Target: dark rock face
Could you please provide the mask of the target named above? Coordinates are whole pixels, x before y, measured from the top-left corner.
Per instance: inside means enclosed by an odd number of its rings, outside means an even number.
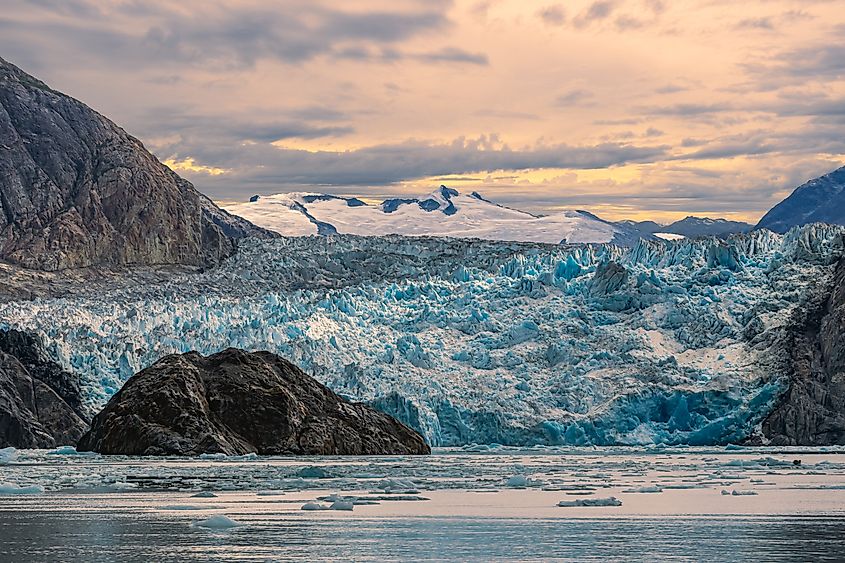
[[[845,166],[828,174],[812,180],[795,189],[792,194],[774,207],[761,219],[755,228],[764,228],[777,232],[784,233],[793,227],[816,222],[834,224],[845,224]]]
[[[33,448],[51,448],[60,445],[74,444],[87,431],[89,415],[83,404],[78,378],[62,369],[58,364],[45,359],[39,343],[31,334],[11,330],[0,332],[0,447]]]
[[[785,344],[791,375],[790,388],[762,424],[763,435],[774,445],[826,445],[845,444],[845,258],[838,263],[830,292],[821,292],[814,302],[807,307],[797,326],[789,335]]]
[[[108,454],[143,455],[196,455],[204,453],[244,454],[254,452],[264,455],[363,455],[426,454],[431,452],[420,435],[390,416],[365,405],[346,401],[287,361],[269,352],[247,352],[231,348],[205,358],[196,352],[168,356],[132,377],[93,420],[91,430],[79,441],[78,448]]]
[[[58,92],[0,58],[0,234],[0,259],[32,269],[55,270],[95,265],[160,264],[212,265],[234,252],[234,238],[251,234],[267,236],[266,232],[216,207],[146,150],[142,143],[101,115],[76,100]]]

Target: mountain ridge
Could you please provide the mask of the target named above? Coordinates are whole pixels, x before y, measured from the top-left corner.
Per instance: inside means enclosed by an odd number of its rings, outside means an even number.
[[[35,270],[59,270],[100,265],[118,266],[134,264],[149,265],[177,264],[199,266],[213,265],[234,252],[236,239],[246,235],[271,236],[246,221],[226,213],[146,150],[142,142],[87,105],[54,89],[0,57],[0,176],[6,179],[0,187],[0,260]]]

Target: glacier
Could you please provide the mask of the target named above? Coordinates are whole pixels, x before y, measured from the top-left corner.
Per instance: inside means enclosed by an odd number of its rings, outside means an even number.
[[[787,385],[777,346],[793,316],[843,252],[843,227],[810,224],[782,235],[762,230],[721,240],[713,238],[671,241],[643,240],[628,249],[611,244],[565,245],[425,237],[333,235],[243,241],[236,254],[217,268],[133,287],[92,282],[64,296],[0,304],[2,325],[41,334],[55,360],[81,376],[92,406],[102,405],[128,377],[169,353],[197,350],[205,355],[230,346],[269,350],[283,355],[345,397],[370,403],[421,431],[436,446],[475,444],[548,445],[728,444],[749,437]]]

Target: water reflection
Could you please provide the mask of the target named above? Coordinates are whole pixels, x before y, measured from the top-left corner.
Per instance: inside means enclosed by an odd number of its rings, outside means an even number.
[[[486,561],[498,559],[604,561],[608,560],[735,561],[780,561],[795,560],[840,561],[845,550],[845,517],[739,517],[559,519],[439,518],[302,519],[293,516],[280,520],[252,519],[247,526],[222,533],[200,530],[152,513],[1,511],[0,516],[0,559],[7,561],[117,561],[412,560],[445,560]]]

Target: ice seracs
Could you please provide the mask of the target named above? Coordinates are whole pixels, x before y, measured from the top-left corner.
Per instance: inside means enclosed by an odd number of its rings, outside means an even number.
[[[444,185],[428,195],[416,198],[395,198],[371,205],[357,198],[313,193],[291,193],[253,197],[247,202],[227,205],[226,209],[263,227],[286,236],[353,234],[372,236],[395,234],[414,236],[437,236],[548,243],[614,243],[633,246],[640,237],[653,238],[632,228],[607,222],[585,211],[567,210],[540,216],[495,204],[476,192],[466,195]]]
[[[169,353],[197,349],[208,355],[228,346],[271,350],[282,355],[344,397],[368,403],[421,431],[432,445],[495,444],[736,444],[754,434],[789,384],[782,340],[804,303],[834,271],[833,263],[842,253],[843,227],[809,225],[782,235],[762,230],[721,240],[642,241],[629,250],[613,245],[569,246],[420,237],[316,237],[243,242],[237,254],[218,269],[130,289],[105,287],[86,294],[0,305],[0,315],[10,324],[33,328],[49,342],[55,359],[81,376],[90,402],[101,404],[133,374]],[[419,485],[394,483],[397,489]]]

